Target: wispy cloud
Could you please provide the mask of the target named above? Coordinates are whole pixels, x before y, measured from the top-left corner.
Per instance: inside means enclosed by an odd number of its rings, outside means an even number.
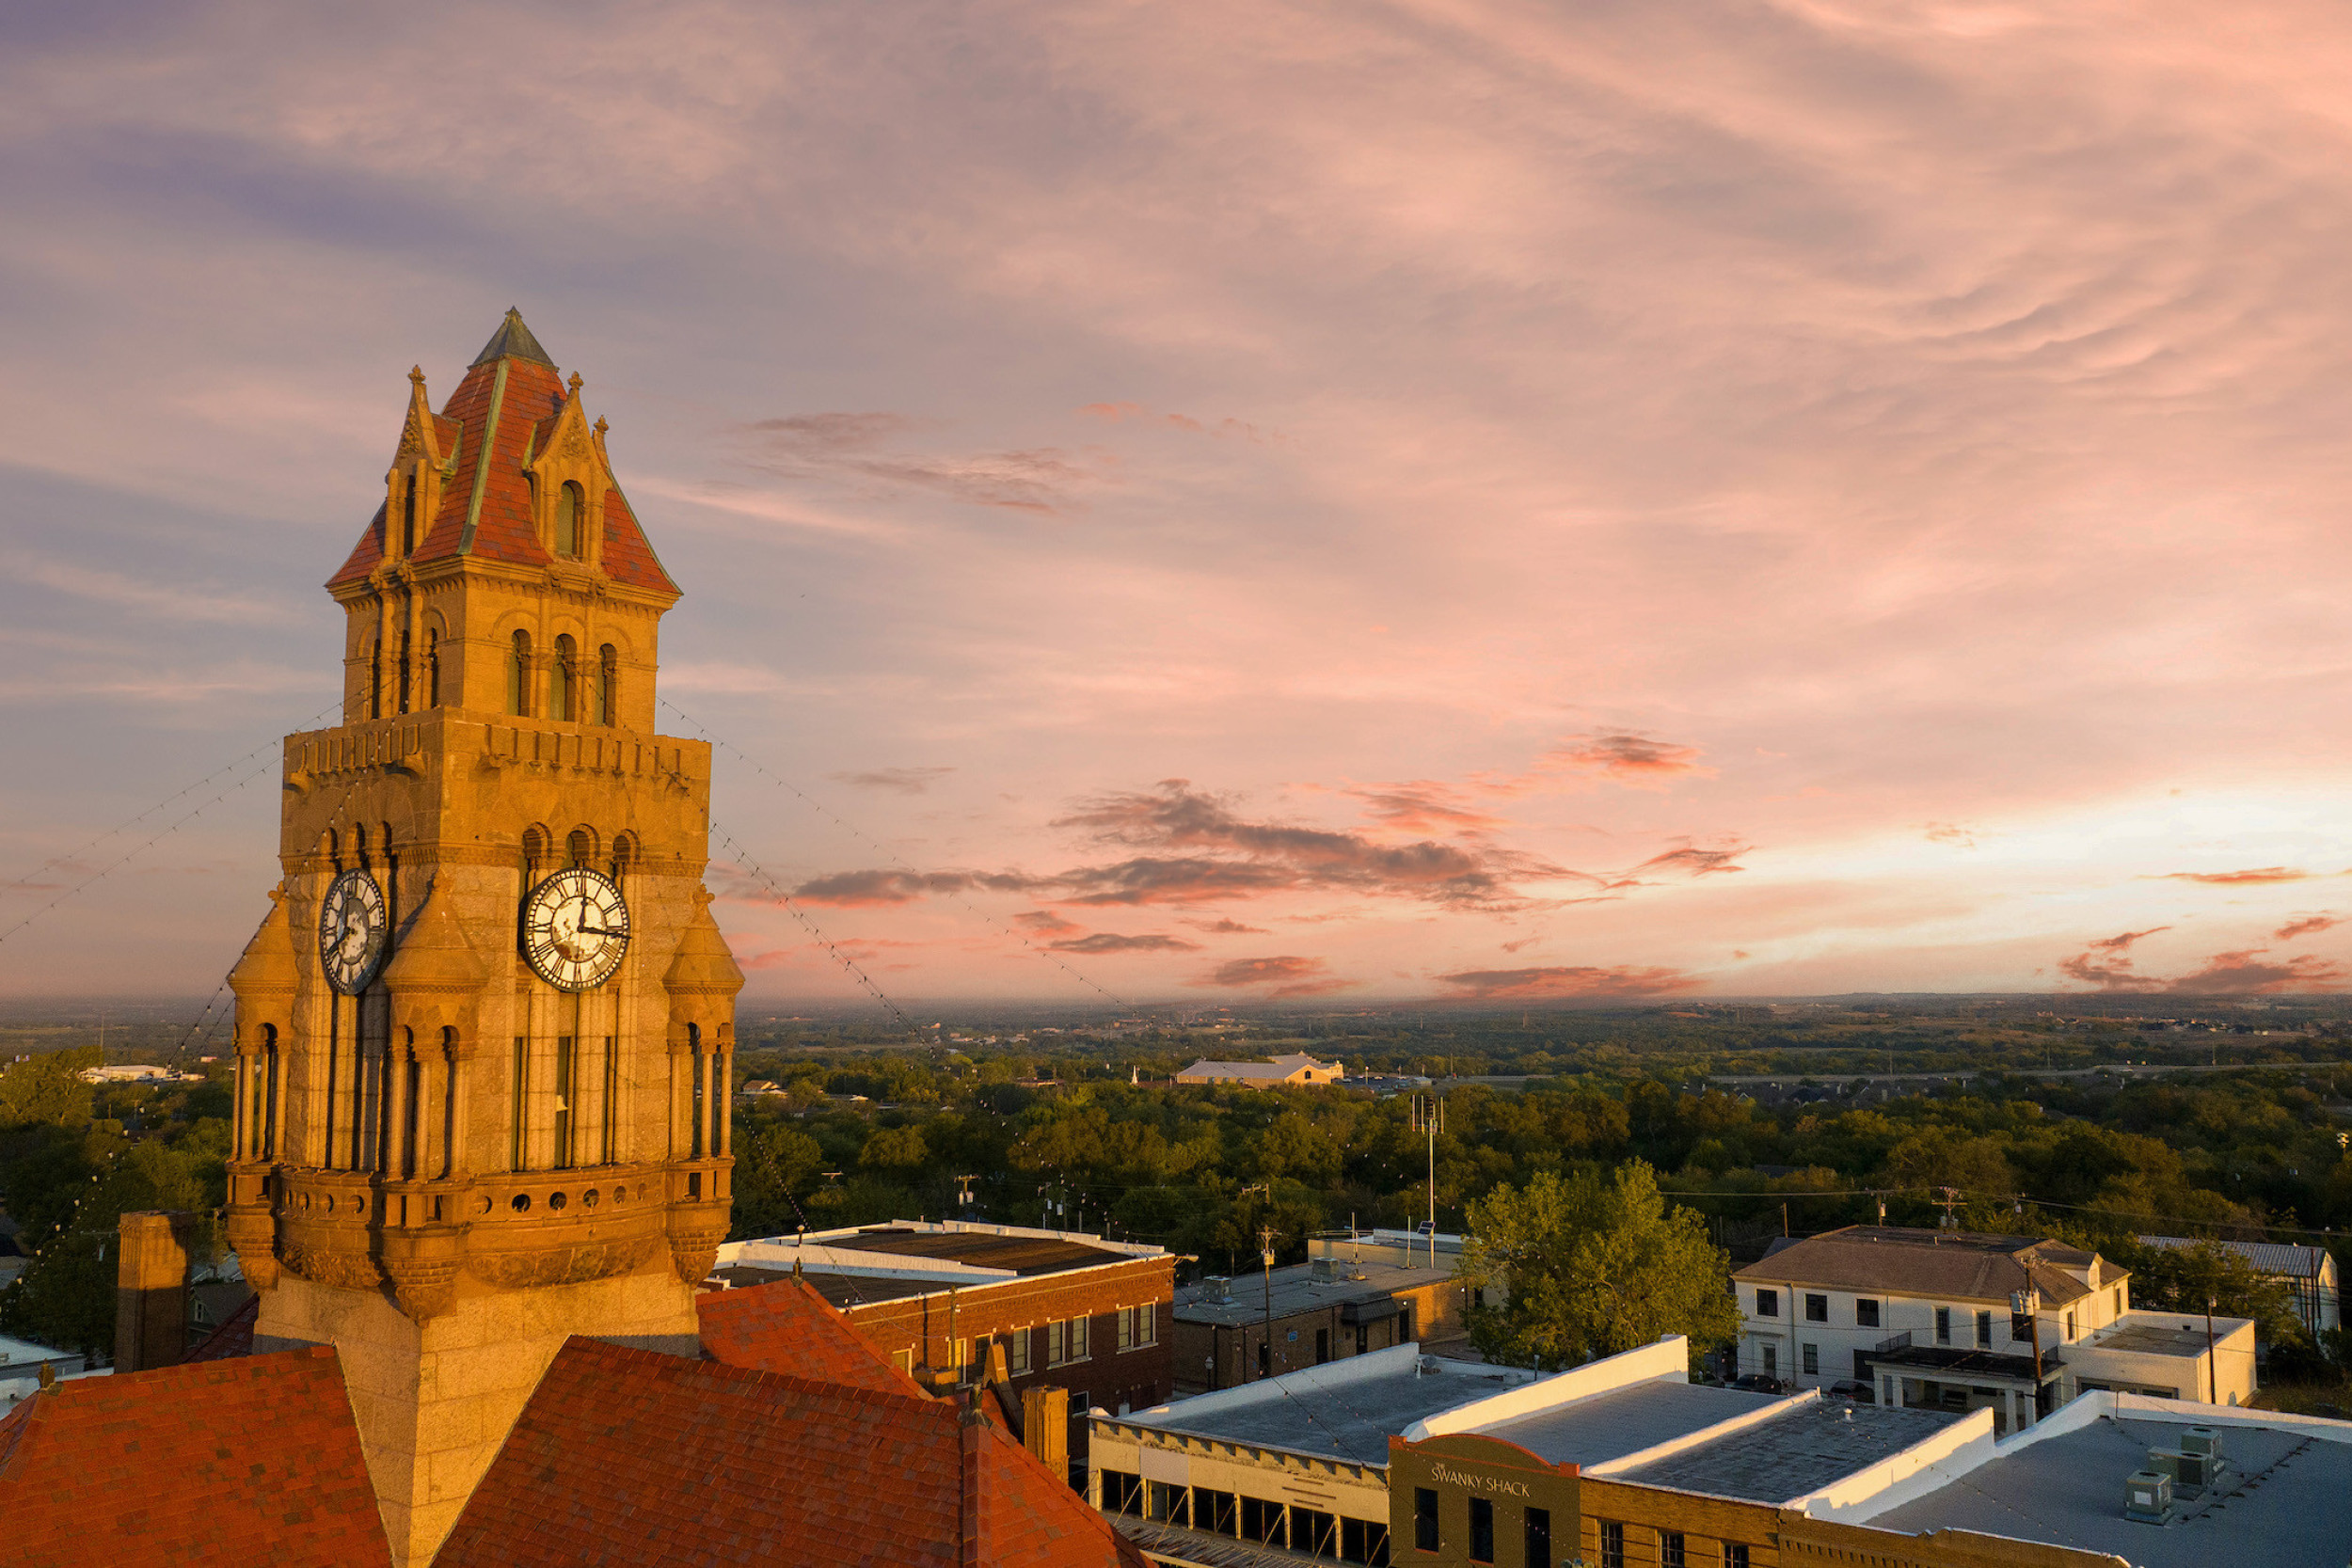
[[[890,442],[918,428],[914,420],[890,413],[823,412],[754,420],[743,427],[755,438],[757,454],[748,466],[782,478],[848,483],[862,489],[929,492],[977,506],[1043,514],[1065,513],[1078,504],[1080,495],[1107,478],[1104,459],[1048,447],[948,455],[910,455],[886,450]]]
[[[1459,995],[1479,1000],[1524,1000],[1632,997],[1664,994],[1697,989],[1700,980],[1677,969],[1655,966],[1544,966],[1502,970],[1471,970],[1438,975],[1438,979]]]
[[[1272,999],[1327,994],[1355,987],[1357,982],[1330,975],[1327,963],[1323,958],[1287,955],[1230,960],[1194,983],[1206,987],[1232,989],[1265,987]]]
[[[2154,879],[2171,879],[2209,885],[2229,886],[2276,884],[2313,879],[2313,873],[2283,866],[2267,867],[2220,872],[2187,872],[2162,874]]]
[[[2273,940],[2283,942],[2319,933],[2334,928],[2343,923],[2340,918],[2329,914],[2320,914],[2296,919],[2278,928],[2273,934]]]
[[[954,771],[953,767],[942,766],[889,768],[861,771],[838,772],[828,775],[832,780],[864,788],[879,789],[912,795],[925,793],[931,783]]]
[[[1198,951],[1201,944],[1166,934],[1124,935],[1100,931],[1085,937],[1053,942],[1050,945],[1054,950],[1083,955],[1109,955],[1137,953],[1170,953]]]

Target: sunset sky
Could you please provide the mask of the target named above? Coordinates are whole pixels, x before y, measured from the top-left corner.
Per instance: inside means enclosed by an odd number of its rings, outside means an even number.
[[[19,5],[0,16],[0,995],[211,993],[262,914],[276,871],[274,740],[336,701],[342,617],[322,588],[377,503],[416,363],[438,403],[512,304],[606,419],[618,476],[685,597],[664,625],[666,729],[718,736],[718,913],[761,1000],[847,999],[856,984],[763,889],[773,883],[890,995],[1223,1006],[1943,990],[2332,990],[2352,962],[2352,14],[2334,5],[2117,3],[1104,3],[1053,5]],[[100,835],[225,766],[128,832]]]

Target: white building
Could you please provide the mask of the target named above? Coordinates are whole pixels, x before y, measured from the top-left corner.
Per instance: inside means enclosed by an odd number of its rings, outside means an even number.
[[[2142,1246],[2184,1251],[2209,1244],[2244,1259],[2258,1275],[2284,1283],[2292,1291],[2297,1315],[2314,1337],[2341,1326],[2341,1295],[2338,1270],[2333,1255],[2326,1248],[2268,1243],[2206,1242],[2189,1238],[2146,1235],[2136,1238]]]
[[[2133,1310],[2060,1351],[2063,1368],[2060,1394],[2067,1401],[2095,1390],[2233,1407],[2247,1403],[2256,1387],[2254,1323],[2246,1319],[2162,1312]]]
[[[1291,1053],[1263,1062],[1243,1062],[1199,1060],[1179,1071],[1175,1081],[1180,1084],[1230,1084],[1262,1087],[1283,1086],[1317,1086],[1336,1083],[1343,1071],[1339,1065],[1323,1063],[1308,1055]]]
[[[2063,1350],[2124,1317],[2129,1308],[2129,1275],[2096,1255],[2046,1239],[1883,1227],[1852,1227],[1788,1243],[1734,1275],[1743,1323],[1739,1356],[1741,1372],[1766,1374],[1809,1389],[1852,1381],[1897,1403],[1953,1410],[1994,1409],[1998,1430],[2014,1431],[2062,1400]],[[2021,1291],[2037,1295],[2031,1313],[2012,1313]]]

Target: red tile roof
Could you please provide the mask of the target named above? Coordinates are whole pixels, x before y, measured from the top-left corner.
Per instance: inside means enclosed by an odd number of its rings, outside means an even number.
[[[743,1289],[702,1292],[696,1300],[702,1347],[710,1358],[739,1368],[792,1374],[886,1393],[930,1398],[911,1377],[888,1362],[814,1288],[800,1280],[788,1280]]]
[[[389,1568],[389,1553],[335,1352],[317,1348],[65,1382],[27,1399],[0,1424],[0,1551],[11,1568],[115,1568],[121,1564],[269,1564],[291,1568]]]
[[[531,486],[522,466],[568,400],[558,370],[537,359],[511,354],[478,361],[469,369],[437,418],[444,453],[454,448],[458,461],[441,489],[440,509],[427,524],[412,559],[421,562],[466,555],[526,565],[545,565],[550,558],[538,540],[532,517]],[[612,580],[674,595],[678,590],[664,572],[625,500],[612,489],[608,494],[602,568]],[[384,560],[385,509],[380,505],[348,559],[327,582],[330,588],[362,579]],[[478,472],[482,473],[482,499],[478,515],[472,506]]]
[[[1007,1568],[1140,1568],[1141,1560],[1103,1519],[993,1422],[968,1422],[956,1402],[689,1359],[573,1337],[558,1354],[437,1559],[435,1568],[515,1568],[760,1562],[810,1565],[1003,1565]]]

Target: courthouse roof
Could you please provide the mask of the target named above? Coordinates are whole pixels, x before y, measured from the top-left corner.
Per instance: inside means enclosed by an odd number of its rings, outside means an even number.
[[[816,1289],[802,1281],[787,1279],[748,1288],[703,1292],[695,1299],[704,1353],[714,1360],[743,1369],[785,1372],[884,1393],[922,1394],[911,1378],[879,1356]]]
[[[453,464],[441,485],[437,514],[420,522],[420,537],[411,559],[420,563],[462,557],[542,567],[551,562],[533,523],[532,487],[524,467],[540,437],[571,399],[558,371],[516,312],[512,310],[452,393],[437,420],[436,436]],[[678,591],[655,556],[632,511],[615,486],[605,491],[602,568],[612,580],[675,597]],[[327,582],[330,588],[362,580],[385,559],[386,507],[379,507],[345,562]]]
[[[67,1381],[27,1399],[0,1423],[0,1555],[14,1568],[109,1568],[125,1563],[266,1563],[290,1568],[389,1568],[389,1554],[337,1355],[330,1348],[317,1348],[208,1361],[141,1373]]]
[[[1002,1565],[1006,1568],[1143,1567],[1141,1559],[1097,1514],[999,1427],[951,1401],[678,1357],[573,1337],[557,1355],[437,1560],[437,1568],[556,1568],[757,1560],[807,1565]]]

